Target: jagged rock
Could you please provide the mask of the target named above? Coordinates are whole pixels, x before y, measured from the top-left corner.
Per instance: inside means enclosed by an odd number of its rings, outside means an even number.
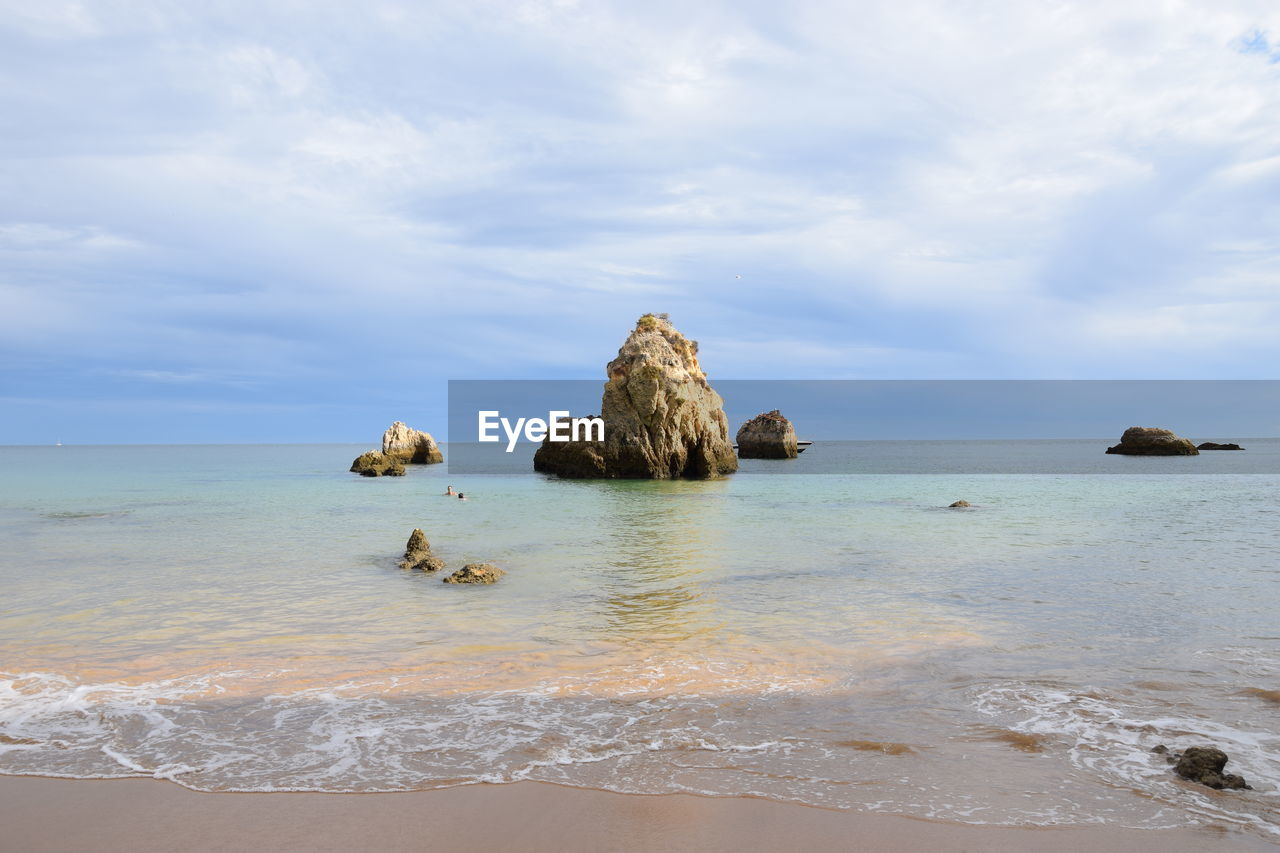
[[[405,553],[399,564],[401,569],[434,572],[445,567],[445,562],[431,553],[430,545],[421,529],[415,529],[408,540]]]
[[[400,565],[403,569],[433,573],[444,568],[446,564],[444,560],[429,553],[422,555],[410,562],[407,558],[401,561]]]
[[[412,532],[406,544],[406,556],[416,552],[430,552],[430,543],[426,538],[423,530],[419,528],[415,528]]]
[[[396,421],[385,431],[382,441],[382,453],[388,456],[409,464],[433,464],[443,462],[443,456],[434,438],[428,433],[413,429],[402,422]]]
[[[949,505],[949,508],[967,508],[972,506],[968,501],[961,499],[963,500],[958,500]]]
[[[474,563],[465,565],[450,575],[443,578],[443,583],[458,584],[468,583],[473,584],[492,584],[507,573],[493,564],[485,563]]]
[[[709,385],[697,359],[697,343],[686,339],[663,315],[643,315],[608,368],[600,416],[605,423],[604,441],[552,442],[548,436],[535,454],[534,467],[537,471],[573,478],[710,479],[734,472],[738,463],[730,441],[722,399]]]
[[[1107,454],[1138,455],[1198,455],[1199,452],[1190,440],[1175,435],[1172,431],[1160,428],[1138,427],[1131,427],[1123,433],[1120,443],[1107,449]]]
[[[1252,789],[1241,776],[1222,772],[1229,759],[1225,752],[1215,747],[1190,747],[1177,758],[1175,772],[1182,778],[1202,784],[1215,789]]]
[[[387,456],[379,451],[371,450],[363,454],[353,461],[350,471],[354,472],[366,477],[389,476],[405,476],[405,469],[403,463],[398,460]]]
[[[793,424],[776,409],[769,412],[763,413],[745,422],[738,431],[736,437],[738,458],[778,459],[795,458],[799,455],[796,435]]]
[[[1205,442],[1197,445],[1197,450],[1244,450],[1239,444],[1231,443],[1223,443]]]

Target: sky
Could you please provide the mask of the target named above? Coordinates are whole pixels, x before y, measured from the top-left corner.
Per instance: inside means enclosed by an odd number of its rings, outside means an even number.
[[[375,441],[392,419],[443,430],[448,380],[598,378],[640,313],[665,311],[699,345],[703,368],[715,379],[1276,379],[1280,350],[1280,7],[1273,2],[712,2],[81,2],[0,0],[0,443]]]

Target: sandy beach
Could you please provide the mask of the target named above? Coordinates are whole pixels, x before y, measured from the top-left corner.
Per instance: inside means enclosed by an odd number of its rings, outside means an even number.
[[[608,851],[828,850],[921,851],[1034,851],[1124,850],[1128,853],[1192,851],[1259,851],[1275,849],[1265,841],[1223,828],[1167,831],[1108,828],[1027,828],[974,826],[832,810],[747,798],[711,798],[682,795],[627,795],[529,782],[386,794],[264,793],[198,793],[158,779],[68,780],[37,777],[0,777],[0,821],[4,828],[4,849],[16,851],[238,851],[285,850],[332,851],[362,850]]]

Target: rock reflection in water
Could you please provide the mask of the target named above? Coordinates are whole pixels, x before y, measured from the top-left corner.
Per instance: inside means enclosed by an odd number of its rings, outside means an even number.
[[[592,619],[591,630],[605,640],[627,644],[644,643],[651,652],[653,643],[682,644],[696,639],[703,643],[722,631],[723,622],[704,584],[723,564],[725,526],[720,522],[726,485],[723,481],[697,482],[603,481],[581,484],[597,492],[602,523],[607,525],[606,548],[602,554],[603,562],[596,576],[600,593],[590,601],[598,617]],[[636,500],[638,491],[648,492],[650,500]]]

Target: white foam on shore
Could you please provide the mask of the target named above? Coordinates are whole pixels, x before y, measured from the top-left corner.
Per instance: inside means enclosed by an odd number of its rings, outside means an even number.
[[[1073,767],[1117,788],[1128,788],[1167,806],[1173,811],[1252,827],[1280,837],[1280,735],[1251,726],[1231,725],[1191,714],[1168,714],[1168,708],[1100,689],[1081,689],[1045,683],[1012,683],[982,689],[974,695],[975,708],[1016,732],[1041,736],[1064,747]],[[1217,745],[1230,755],[1229,771],[1244,776],[1253,791],[1217,792],[1178,780],[1164,757],[1151,751],[1162,743],[1175,752],[1197,745]]]
[[[1280,757],[1275,739],[1267,734],[1170,716],[1143,716],[1103,695],[1032,683],[997,685],[975,692],[975,706],[1012,729],[1064,740],[1065,767],[1090,777],[1079,784],[1017,797],[998,795],[964,774],[949,775],[955,755],[944,742],[912,754],[891,755],[850,750],[814,733],[854,726],[839,717],[849,699],[781,689],[759,696],[592,696],[546,688],[442,695],[405,690],[405,677],[275,691],[288,681],[228,671],[140,684],[89,684],[49,673],[0,674],[0,773],[99,778],[148,775],[206,791],[403,791],[467,784],[533,780],[635,793],[681,792],[714,795],[747,795],[840,808],[882,811],[973,823],[1063,825],[1101,822],[1155,828],[1225,819],[1275,834],[1280,823],[1273,811],[1237,811],[1168,779],[1168,769],[1147,751],[1158,741],[1177,747],[1205,738],[1226,744],[1259,796],[1275,801]],[[1005,767],[1000,756],[988,755],[992,776]],[[242,689],[246,678],[260,684],[256,696]],[[1099,779],[1111,787],[1099,793],[1088,787]],[[1125,789],[1159,801],[1126,796]]]

